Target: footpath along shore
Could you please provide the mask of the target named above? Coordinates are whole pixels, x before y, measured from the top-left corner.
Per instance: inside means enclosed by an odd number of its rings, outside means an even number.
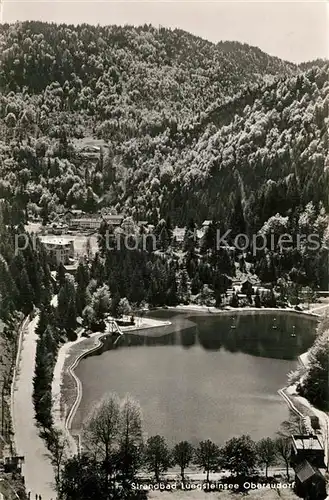
[[[53,412],[54,422],[55,426],[63,432],[66,437],[69,447],[69,453],[73,455],[78,452],[78,443],[71,433],[71,426],[77,409],[81,401],[82,395],[82,385],[75,373],[76,368],[81,359],[101,347],[103,338],[110,334],[109,325],[104,332],[91,334],[88,338],[80,335],[76,341],[65,343],[59,350],[55,367],[52,385]],[[135,317],[136,325],[122,326],[120,328],[123,333],[128,332],[132,334],[141,330],[163,327],[171,324],[171,321],[165,321],[152,318],[145,318]]]
[[[297,415],[307,424],[308,417],[313,416],[318,417],[320,429],[325,455],[325,464],[329,463],[329,414],[315,407],[305,398],[299,395],[297,391],[297,384],[295,383],[283,388],[278,391],[291,409]],[[315,305],[311,310],[313,315],[315,314],[320,318],[326,316],[329,311],[329,304],[327,303],[324,305]],[[309,351],[301,354],[298,358],[299,363],[307,369],[309,362]]]
[[[82,384],[74,372],[80,360],[93,351],[99,349],[102,344],[102,339],[109,334],[109,329],[102,333],[95,333],[86,338],[80,335],[76,341],[66,343],[59,349],[52,385],[53,411],[54,421],[56,426],[63,431],[66,436],[72,454],[76,453],[78,444],[70,432],[75,413],[81,401],[82,395]],[[321,305],[304,311],[297,311],[293,308],[261,308],[251,307],[237,308],[227,307],[223,309],[212,307],[193,305],[182,305],[166,308],[171,311],[184,312],[196,312],[215,315],[236,313],[245,314],[252,313],[281,312],[318,317],[319,315],[316,311],[317,307],[321,307],[321,312],[325,312],[325,308],[329,307],[329,304]],[[149,328],[164,327],[171,322],[147,317],[142,318],[136,317],[136,325],[122,327],[122,331],[131,333]]]
[[[169,306],[168,309],[179,312],[193,312],[208,313],[220,315],[220,314],[237,313],[245,313],[256,312],[260,313],[273,312],[283,312],[316,317],[320,317],[329,312],[329,301],[326,303],[312,304],[308,309],[298,310],[292,307],[280,308],[261,307],[259,308],[251,306],[241,307],[234,308],[234,307],[227,306],[224,308],[217,308],[213,306],[207,307],[209,306],[191,304],[187,305]]]

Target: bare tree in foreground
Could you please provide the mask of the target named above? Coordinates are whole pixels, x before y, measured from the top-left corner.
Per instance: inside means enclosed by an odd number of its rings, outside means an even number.
[[[276,439],[276,446],[278,454],[283,460],[285,464],[286,468],[286,473],[288,482],[290,480],[289,471],[290,460],[291,454],[291,441],[289,437],[282,436]]]
[[[145,453],[145,462],[147,467],[149,471],[154,473],[156,481],[159,482],[160,480],[160,474],[167,471],[171,464],[171,459],[170,452],[165,440],[163,436],[156,435],[149,438],[146,444]]]
[[[141,461],[141,448],[143,444],[142,423],[142,413],[139,403],[130,396],[128,394],[121,403],[120,414],[120,427],[119,438],[120,442],[119,457],[119,467],[126,478],[133,476]]]
[[[259,441],[256,446],[257,450],[258,457],[258,461],[260,465],[265,465],[265,471],[266,479],[268,476],[268,470],[269,466],[274,465],[277,459],[277,450],[275,441],[270,438],[264,438]]]
[[[55,471],[55,479],[57,490],[59,489],[61,473],[62,468],[65,461],[67,457],[67,448],[68,444],[67,440],[62,432],[58,429],[52,428],[50,432],[45,433],[44,437],[46,439],[49,452],[48,456]]]
[[[102,460],[107,476],[111,482],[113,474],[113,455],[117,450],[117,439],[120,428],[120,400],[114,393],[104,397],[91,413],[84,425],[83,434],[83,445],[88,452],[98,460]],[[109,487],[108,480],[106,486]]]
[[[194,455],[194,448],[189,442],[185,441],[181,441],[181,442],[176,444],[173,450],[173,457],[174,463],[180,466],[181,471],[181,475],[183,483],[185,482],[185,469],[188,467],[192,460]]]
[[[207,484],[209,481],[209,476],[210,472],[215,472],[219,469],[220,452],[219,448],[216,444],[209,440],[200,442],[196,452],[196,458],[195,462],[199,467],[203,468],[206,473],[206,478]]]

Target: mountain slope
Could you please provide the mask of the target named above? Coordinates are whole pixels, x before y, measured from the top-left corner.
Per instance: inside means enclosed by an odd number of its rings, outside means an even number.
[[[47,218],[62,206],[82,208],[88,211],[109,207],[155,221],[170,214],[176,224],[185,224],[192,216],[198,221],[208,218],[227,218],[239,202],[249,227],[258,228],[272,215],[294,211],[312,201],[328,206],[327,131],[328,99],[328,65],[315,66],[303,74],[296,66],[265,54],[257,48],[235,42],[211,43],[180,30],[156,29],[151,26],[136,27],[104,27],[55,25],[35,22],[0,27],[0,44],[3,55],[0,66],[0,81],[3,94],[0,101],[1,167],[0,196],[11,199],[17,213],[26,208]],[[97,155],[82,155],[76,138],[98,138],[104,146]]]

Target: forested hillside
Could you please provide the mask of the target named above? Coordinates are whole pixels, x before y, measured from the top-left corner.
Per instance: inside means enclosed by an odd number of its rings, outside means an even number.
[[[275,213],[290,215],[301,210],[312,200],[317,210],[328,205],[328,167],[326,160],[328,145],[327,121],[329,97],[328,66],[322,61],[305,72],[291,64],[269,56],[257,48],[231,42],[213,44],[182,31],[150,27],[116,27],[71,26],[30,22],[16,25],[2,25],[0,29],[1,62],[0,67],[1,98],[0,103],[1,156],[0,195],[12,201],[18,222],[25,216],[26,208],[47,218],[64,206],[94,211],[105,206],[157,223],[160,218],[170,215],[175,224],[185,224],[192,216],[198,223],[206,218],[226,219],[238,209],[248,231],[259,229]],[[89,157],[80,153],[83,137],[101,139],[103,146],[97,156]]]
[[[185,32],[154,27],[67,25],[27,22],[0,26],[0,343],[6,368],[0,372],[2,399],[10,384],[17,353],[20,321],[28,315],[39,314],[36,365],[33,381],[33,398],[36,418],[57,470],[57,488],[63,451],[60,433],[55,429],[52,412],[52,382],[57,353],[62,341],[75,339],[82,326],[85,335],[106,330],[109,315],[124,323],[134,324],[134,316],[151,307],[195,304],[220,308],[308,306],[315,300],[315,291],[328,289],[329,209],[329,160],[328,156],[329,64],[321,60],[297,66],[268,55],[257,48],[235,42],[212,43]],[[35,234],[27,234],[24,224],[37,216],[45,225],[69,207],[92,213],[105,209],[125,215],[122,225],[115,229],[103,220],[98,230],[98,250],[94,255],[88,238],[84,256],[77,263],[76,276],[71,276],[62,255],[48,251]],[[317,405],[328,395],[323,388],[328,366],[323,362],[323,345],[318,343],[310,355],[316,365],[309,369],[299,390]],[[8,443],[11,438],[9,404],[2,425],[2,435]],[[96,471],[105,471],[107,499],[108,495],[108,461],[103,464],[91,462]],[[87,463],[82,455],[82,470],[67,465],[83,482]],[[225,244],[218,245],[217,235],[232,230]],[[250,242],[242,249],[235,241],[240,233]],[[264,236],[264,246],[257,246],[253,237]],[[199,228],[204,219],[209,220],[202,237]],[[281,237],[290,236],[290,246],[281,245]],[[127,457],[116,451],[116,465]],[[57,296],[56,308],[51,305],[54,292]],[[116,486],[115,499],[122,493]],[[94,488],[98,496],[100,481]],[[150,224],[137,224],[144,219]]]

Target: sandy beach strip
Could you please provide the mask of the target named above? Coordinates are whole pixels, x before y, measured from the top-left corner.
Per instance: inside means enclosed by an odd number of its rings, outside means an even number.
[[[66,343],[61,346],[58,352],[57,361],[55,367],[52,385],[53,413],[54,423],[56,427],[62,430],[67,437],[72,453],[77,452],[77,444],[70,431],[70,427],[74,417],[75,412],[80,403],[82,395],[82,388],[79,380],[73,372],[81,359],[94,350],[97,350],[102,344],[102,338],[110,335],[109,328],[104,332],[100,333],[96,332],[87,337],[80,336],[76,341]],[[259,313],[272,313],[276,312],[308,316],[316,318],[320,315],[310,310],[297,311],[295,308],[261,308],[251,307],[237,308],[227,307],[223,309],[198,305],[181,305],[173,307],[168,307],[163,310],[191,313],[214,314],[216,315],[238,313],[242,314]],[[167,326],[172,322],[148,317],[135,317],[135,325],[121,326],[122,332],[137,333],[142,330]]]
[[[168,309],[169,310],[180,312],[194,312],[214,314],[218,315],[223,314],[242,313],[264,313],[269,312],[271,313],[276,312],[295,313],[293,314],[304,315],[314,317],[319,317],[322,315],[310,309],[301,310],[297,310],[292,307],[283,308],[273,307],[274,308],[266,307],[261,307],[259,308],[251,306],[241,307],[236,308],[228,306],[224,308],[217,308],[213,306],[207,307],[209,306],[190,304],[192,305],[187,305],[169,306]]]
[[[71,454],[77,453],[77,444],[70,431],[70,427],[76,410],[81,400],[82,394],[82,388],[79,380],[74,373],[74,371],[79,362],[84,356],[101,347],[102,343],[102,338],[111,335],[108,326],[104,333],[97,332],[90,335],[89,337],[79,336],[77,340],[63,344],[59,349],[52,382],[53,417],[55,427],[61,430],[67,438]],[[171,324],[171,322],[147,317],[145,318],[135,317],[136,325],[122,326],[120,328],[123,333],[127,332],[132,333],[147,329],[163,327]]]

